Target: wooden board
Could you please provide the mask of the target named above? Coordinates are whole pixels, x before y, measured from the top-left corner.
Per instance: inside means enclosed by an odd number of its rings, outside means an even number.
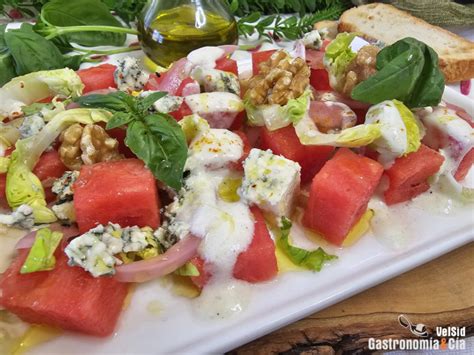
[[[350,353],[367,349],[368,338],[373,337],[377,339],[390,338],[395,339],[415,337],[407,330],[399,325],[398,316],[403,313],[414,323],[423,323],[433,335],[435,326],[451,326],[466,327],[466,337],[474,334],[474,243],[470,243],[448,254],[333,306],[241,347],[231,352],[237,354],[265,354],[285,352],[292,354],[330,354],[341,351]]]

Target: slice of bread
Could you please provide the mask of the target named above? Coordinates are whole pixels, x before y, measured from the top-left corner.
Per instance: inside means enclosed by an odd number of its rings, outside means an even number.
[[[350,9],[344,12],[340,18],[338,32],[356,32],[365,37],[379,40],[387,44],[391,44],[405,37],[413,37],[425,43],[434,49],[439,57],[439,64],[447,82],[454,82],[474,78],[474,43],[439,27],[431,25],[424,21],[396,8],[391,5],[379,3],[374,3]]]

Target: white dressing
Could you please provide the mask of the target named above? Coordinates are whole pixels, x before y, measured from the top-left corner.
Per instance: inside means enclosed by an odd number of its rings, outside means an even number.
[[[195,66],[200,66],[204,68],[215,68],[216,64],[216,60],[224,56],[225,52],[222,48],[216,47],[207,46],[195,50],[189,53],[187,58],[190,63]]]

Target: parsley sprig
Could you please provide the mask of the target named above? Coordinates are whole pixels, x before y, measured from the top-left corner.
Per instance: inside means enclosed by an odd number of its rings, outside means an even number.
[[[262,16],[260,12],[254,12],[247,16],[243,17],[238,20],[238,28],[241,35],[248,37],[258,32],[259,38],[264,37],[270,40],[275,39],[280,39],[295,40],[302,37],[306,33],[312,30],[314,23],[324,20],[337,19],[346,8],[341,4],[337,4],[322,10],[318,11],[313,14],[308,14],[301,17],[297,16],[290,16],[286,17],[278,14],[269,16],[261,19]]]

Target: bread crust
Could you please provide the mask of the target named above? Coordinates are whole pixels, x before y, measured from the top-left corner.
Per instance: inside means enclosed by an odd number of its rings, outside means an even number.
[[[439,58],[439,65],[445,77],[446,83],[455,82],[474,78],[474,43],[469,41],[464,38],[437,26],[432,25],[414,16],[391,5],[378,3],[372,3],[347,10],[340,17],[338,28],[338,32],[356,32],[367,38],[378,40],[385,42],[382,36],[377,37],[376,33],[368,33],[361,28],[357,21],[357,17],[364,16],[367,21],[372,20],[373,24],[377,25],[377,19],[373,17],[373,12],[380,10],[384,12],[390,12],[390,16],[394,18],[397,17],[407,20],[425,30],[438,33],[449,37],[452,42],[457,44],[454,49],[448,48],[442,48],[442,53],[440,49],[429,43],[438,54]],[[405,37],[409,37],[411,33],[403,33],[397,40]]]

